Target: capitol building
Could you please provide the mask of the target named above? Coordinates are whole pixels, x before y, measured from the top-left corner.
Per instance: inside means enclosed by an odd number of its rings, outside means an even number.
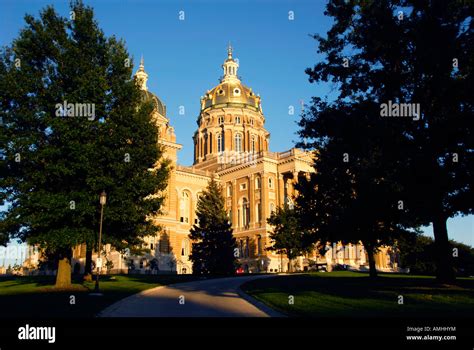
[[[311,153],[294,148],[284,152],[270,152],[270,134],[266,129],[261,96],[243,83],[238,75],[239,63],[233,56],[233,49],[229,46],[222,68],[223,74],[218,85],[206,91],[200,100],[200,111],[197,121],[197,129],[193,134],[194,150],[182,150],[195,152],[193,166],[178,165],[178,153],[183,148],[178,142],[164,102],[147,88],[148,75],[145,70],[143,58],[135,76],[145,99],[154,103],[153,117],[159,136],[159,143],[163,146],[164,156],[170,160],[171,168],[164,206],[161,216],[152,219],[163,228],[154,236],[146,238],[145,248],[147,252],[139,257],[115,251],[107,246],[107,260],[112,262],[110,273],[124,273],[133,271],[137,273],[193,273],[190,258],[192,243],[188,237],[192,225],[197,223],[196,208],[199,197],[213,176],[221,186],[229,219],[231,223],[239,252],[238,262],[242,270],[249,273],[270,272],[285,272],[290,269],[287,257],[266,249],[272,245],[269,235],[273,228],[265,221],[275,209],[286,204],[291,207],[296,194],[294,185],[300,177],[314,171]],[[316,251],[293,261],[291,271],[306,270],[310,261],[327,264],[328,271],[337,264],[360,270],[369,268],[363,246],[336,244],[327,248],[326,256],[320,256]],[[397,270],[397,254],[388,247],[376,254],[376,267],[384,272]],[[72,261],[73,272],[83,271],[86,251],[84,244],[75,248]]]

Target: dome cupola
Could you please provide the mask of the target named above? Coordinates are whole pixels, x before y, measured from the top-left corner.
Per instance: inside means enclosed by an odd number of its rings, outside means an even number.
[[[145,71],[144,66],[144,59],[142,55],[140,62],[139,68],[135,74],[136,81],[141,90],[142,96],[143,101],[149,101],[153,102],[155,109],[158,113],[164,117],[166,117],[166,106],[159,97],[148,90],[147,85],[148,75]]]
[[[220,81],[220,84],[208,91],[206,93],[201,99],[201,111],[204,111],[215,108],[236,107],[242,107],[251,109],[255,111],[261,112],[261,101],[260,96],[255,94],[252,89],[244,85],[239,78],[237,74],[239,64],[233,57],[233,49],[229,44],[227,51],[227,57],[222,66],[224,74]]]

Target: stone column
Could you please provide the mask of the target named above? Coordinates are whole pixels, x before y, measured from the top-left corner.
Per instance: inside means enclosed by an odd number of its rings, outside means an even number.
[[[268,176],[266,173],[262,172],[261,177],[261,200],[260,198],[261,204],[261,208],[262,222],[266,224],[267,214],[268,212],[269,214],[269,201],[267,201],[268,189],[267,191],[268,181]]]
[[[238,210],[237,191],[237,183],[235,179],[232,182],[232,215],[233,227],[234,229],[239,227],[238,216]]]
[[[285,182],[284,175],[281,173],[280,172],[277,176],[276,190],[278,195],[277,198],[278,202],[277,205],[279,206],[283,206],[284,202],[285,190]]]

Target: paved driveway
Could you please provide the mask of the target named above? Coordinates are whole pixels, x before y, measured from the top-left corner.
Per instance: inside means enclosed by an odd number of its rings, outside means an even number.
[[[269,276],[252,276],[223,278],[190,282],[158,287],[133,295],[111,305],[100,313],[98,317],[282,317],[284,316],[261,303],[241,292],[239,288],[242,284],[253,279],[273,277]]]

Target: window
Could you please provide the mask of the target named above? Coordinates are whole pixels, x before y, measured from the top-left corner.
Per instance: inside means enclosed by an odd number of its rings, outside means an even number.
[[[224,117],[223,116],[219,116],[218,119],[218,124],[223,124],[224,122]]]
[[[273,189],[273,179],[274,178],[270,177],[268,179],[268,187],[271,189]]]
[[[249,208],[249,204],[246,198],[244,198],[242,202],[242,226],[246,228],[247,227],[248,227],[250,221]]]
[[[188,239],[183,239],[181,247],[181,255],[184,256],[188,256],[189,254],[189,243]]]
[[[154,249],[154,245],[152,242],[150,245],[150,249],[153,250]]]
[[[241,94],[240,89],[236,88],[235,88],[233,92],[234,96],[240,96]]]
[[[245,246],[245,256],[248,257],[250,256],[250,241],[249,237],[246,237]]]
[[[252,118],[250,118],[250,123],[253,127],[254,123],[254,119]]]
[[[273,213],[275,209],[275,207],[273,203],[270,203],[270,213]]]
[[[257,152],[256,151],[256,139],[255,135],[252,135],[251,139],[250,150],[253,153]]]
[[[229,184],[227,187],[227,197],[230,197],[232,192],[232,186]]]
[[[189,193],[185,191],[183,191],[180,203],[180,222],[187,223],[189,223],[190,211],[190,202]]]
[[[241,119],[240,116],[236,116],[235,118],[235,122],[236,124],[240,124],[241,123]]]
[[[260,236],[258,236],[257,241],[257,245],[258,253],[260,256],[263,252],[262,245],[262,237]]]
[[[235,137],[235,151],[239,153],[242,152],[242,135],[240,134],[236,134]]]
[[[256,177],[255,180],[255,189],[260,189],[261,184],[261,180],[260,177]]]
[[[240,190],[242,191],[247,189],[247,184],[246,183],[242,183],[241,185],[240,183]]]
[[[224,95],[224,91],[225,90],[221,89],[219,91],[218,89],[218,94],[219,96]]]
[[[219,153],[224,151],[224,149],[222,133],[219,133],[217,136],[217,150]]]
[[[259,222],[260,222],[261,218],[261,205],[262,204],[258,203],[256,205],[256,220],[254,221]]]
[[[169,252],[169,238],[167,234],[166,233],[162,233],[160,237],[159,246],[161,254],[162,253],[168,254]]]

